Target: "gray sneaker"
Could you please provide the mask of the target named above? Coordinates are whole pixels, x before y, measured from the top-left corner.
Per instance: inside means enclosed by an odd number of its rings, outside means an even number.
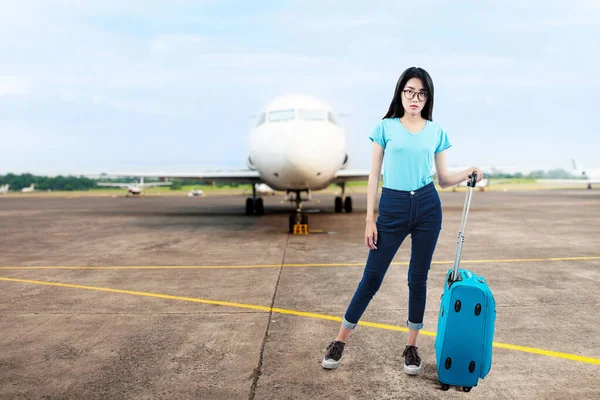
[[[408,346],[408,344],[403,352],[402,357],[405,357],[404,370],[405,373],[411,375],[417,375],[422,372],[423,367],[421,363],[421,359],[418,354],[418,348],[414,346]]]
[[[338,367],[341,359],[345,344],[346,343],[335,340],[327,346],[326,350],[328,350],[322,361],[322,367],[328,369],[334,369]]]

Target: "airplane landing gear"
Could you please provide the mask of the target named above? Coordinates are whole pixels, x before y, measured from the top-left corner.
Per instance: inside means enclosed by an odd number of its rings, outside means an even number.
[[[289,216],[289,233],[294,233],[294,225],[306,225],[306,231],[308,231],[308,216],[302,212],[302,204],[301,191],[296,191],[296,196],[293,200],[296,204],[296,213]],[[289,197],[289,191],[288,194]]]
[[[297,213],[289,216],[289,233],[294,233],[294,226],[297,225],[306,225],[308,230],[308,216],[305,214]]]
[[[245,212],[248,216],[256,213],[256,215],[265,215],[264,208],[264,203],[262,198],[256,198],[256,188],[253,183],[253,194],[252,198],[247,198],[246,203],[246,207]]]
[[[254,212],[254,208],[255,204],[254,199],[251,198],[247,198],[246,203],[246,214],[249,215],[253,214]]]
[[[347,213],[351,213],[353,210],[352,202],[352,198],[349,196],[348,195],[345,199],[344,204],[344,209]]]
[[[258,198],[255,203],[255,211],[256,215],[263,215],[265,214],[264,207],[264,203],[262,198]]]
[[[341,183],[339,186],[342,188],[342,192],[341,196],[336,196],[335,201],[335,212],[337,213],[341,213],[343,208],[347,213],[351,213],[353,210],[352,198],[349,196],[345,196],[344,198],[345,188],[345,183]]]

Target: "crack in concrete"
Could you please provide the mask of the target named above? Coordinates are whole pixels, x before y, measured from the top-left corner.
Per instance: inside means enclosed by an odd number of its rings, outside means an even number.
[[[254,377],[252,386],[250,391],[249,400],[254,400],[255,398],[258,381],[262,373],[263,356],[267,341],[273,313],[272,309],[273,309],[280,280],[284,265],[286,252],[288,247],[290,235],[288,234],[284,248],[280,269],[278,273],[278,277],[275,286],[275,288],[271,302],[267,326],[261,347],[259,358],[258,365],[253,372]]]

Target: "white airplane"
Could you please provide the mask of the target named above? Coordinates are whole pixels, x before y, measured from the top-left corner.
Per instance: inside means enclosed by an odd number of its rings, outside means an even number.
[[[575,159],[572,159],[572,163],[573,167],[571,174],[574,179],[540,179],[536,181],[543,183],[551,183],[574,184],[587,184],[587,189],[592,189],[592,184],[600,184],[600,169],[591,169],[579,168],[578,164]]]
[[[32,184],[28,187],[22,188],[21,191],[23,193],[27,193],[34,192],[35,188],[34,189],[35,185],[36,184]]]
[[[118,187],[123,188],[127,190],[127,198],[131,195],[141,195],[144,189],[148,187],[165,186],[172,185],[172,182],[154,182],[144,183],[144,177],[141,177],[139,183],[134,182],[132,183],[107,183],[103,182],[97,183],[97,186],[108,187]]]
[[[10,184],[7,184],[0,186],[0,194],[4,194],[8,193],[8,190],[10,186]]]
[[[110,175],[118,176],[140,176],[179,179],[204,180],[207,184],[212,182],[247,184],[252,185],[253,196],[246,199],[246,214],[264,215],[263,199],[257,196],[257,184],[265,184],[273,190],[285,191],[287,200],[296,202],[296,212],[289,216],[289,229],[292,233],[294,224],[308,224],[308,216],[302,212],[302,202],[310,200],[312,191],[322,190],[333,184],[341,186],[341,195],[335,197],[335,212],[353,212],[352,198],[345,195],[345,185],[348,181],[368,179],[370,170],[347,170],[349,159],[346,148],[346,134],[335,111],[326,103],[314,97],[301,94],[289,94],[274,99],[260,111],[256,124],[250,131],[250,149],[246,162],[248,169],[237,171],[201,171],[176,173],[170,172],[139,173],[135,171]]]
[[[586,184],[588,189],[592,189],[592,184],[600,184],[600,169],[591,169],[579,168],[575,159],[572,160],[573,166],[572,176],[583,179]]]
[[[201,190],[197,189],[193,189],[188,192],[188,197],[194,197],[203,196],[204,192]]]

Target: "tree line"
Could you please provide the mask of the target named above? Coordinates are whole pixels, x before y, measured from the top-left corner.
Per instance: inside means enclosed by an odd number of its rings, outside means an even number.
[[[6,175],[0,175],[0,186],[7,184],[10,185],[9,190],[14,191],[19,191],[23,188],[31,186],[31,184],[35,184],[35,189],[45,191],[49,190],[56,191],[64,191],[87,190],[96,187],[96,180],[87,178],[82,176],[78,177],[72,176],[58,176],[54,177],[38,176],[28,173],[18,175],[10,173]]]
[[[82,176],[57,176],[53,177],[43,176],[38,176],[28,173],[18,175],[10,173],[6,175],[0,175],[0,186],[10,184],[10,191],[19,191],[23,188],[31,186],[31,184],[35,184],[35,189],[45,191],[49,190],[54,191],[83,191],[98,188],[97,183],[103,181],[107,181],[107,179],[93,179]],[[574,177],[569,172],[562,169],[556,169],[548,171],[540,170],[525,174],[520,173],[512,174],[499,173],[486,175],[487,178],[496,179],[569,179]],[[175,179],[170,189],[177,190],[185,185],[207,186],[205,182],[201,180],[179,180]],[[130,183],[134,180],[125,178],[110,179],[111,182],[119,182]],[[158,179],[145,179],[146,182],[156,181]],[[227,186],[239,186],[235,184],[227,184]],[[215,186],[222,186],[224,185],[218,184]]]
[[[107,179],[94,179],[83,176],[57,176],[53,177],[43,176],[39,176],[28,173],[18,175],[9,173],[5,175],[0,175],[0,186],[9,184],[9,191],[19,191],[23,188],[31,186],[31,184],[35,184],[35,189],[42,191],[83,191],[98,188],[97,183],[110,181],[116,183],[132,183],[138,179],[127,178]],[[203,180],[172,180],[173,184],[170,189],[176,190],[180,189],[183,185],[193,185],[206,186]],[[146,178],[144,182],[149,182],[158,181],[158,179],[150,179]],[[231,187],[236,185],[227,185]]]
[[[484,174],[486,178],[495,179],[575,179],[575,177],[569,172],[563,169],[555,169],[547,171],[543,170],[538,170],[532,171],[527,174],[520,173],[520,172],[513,174],[502,173]]]

